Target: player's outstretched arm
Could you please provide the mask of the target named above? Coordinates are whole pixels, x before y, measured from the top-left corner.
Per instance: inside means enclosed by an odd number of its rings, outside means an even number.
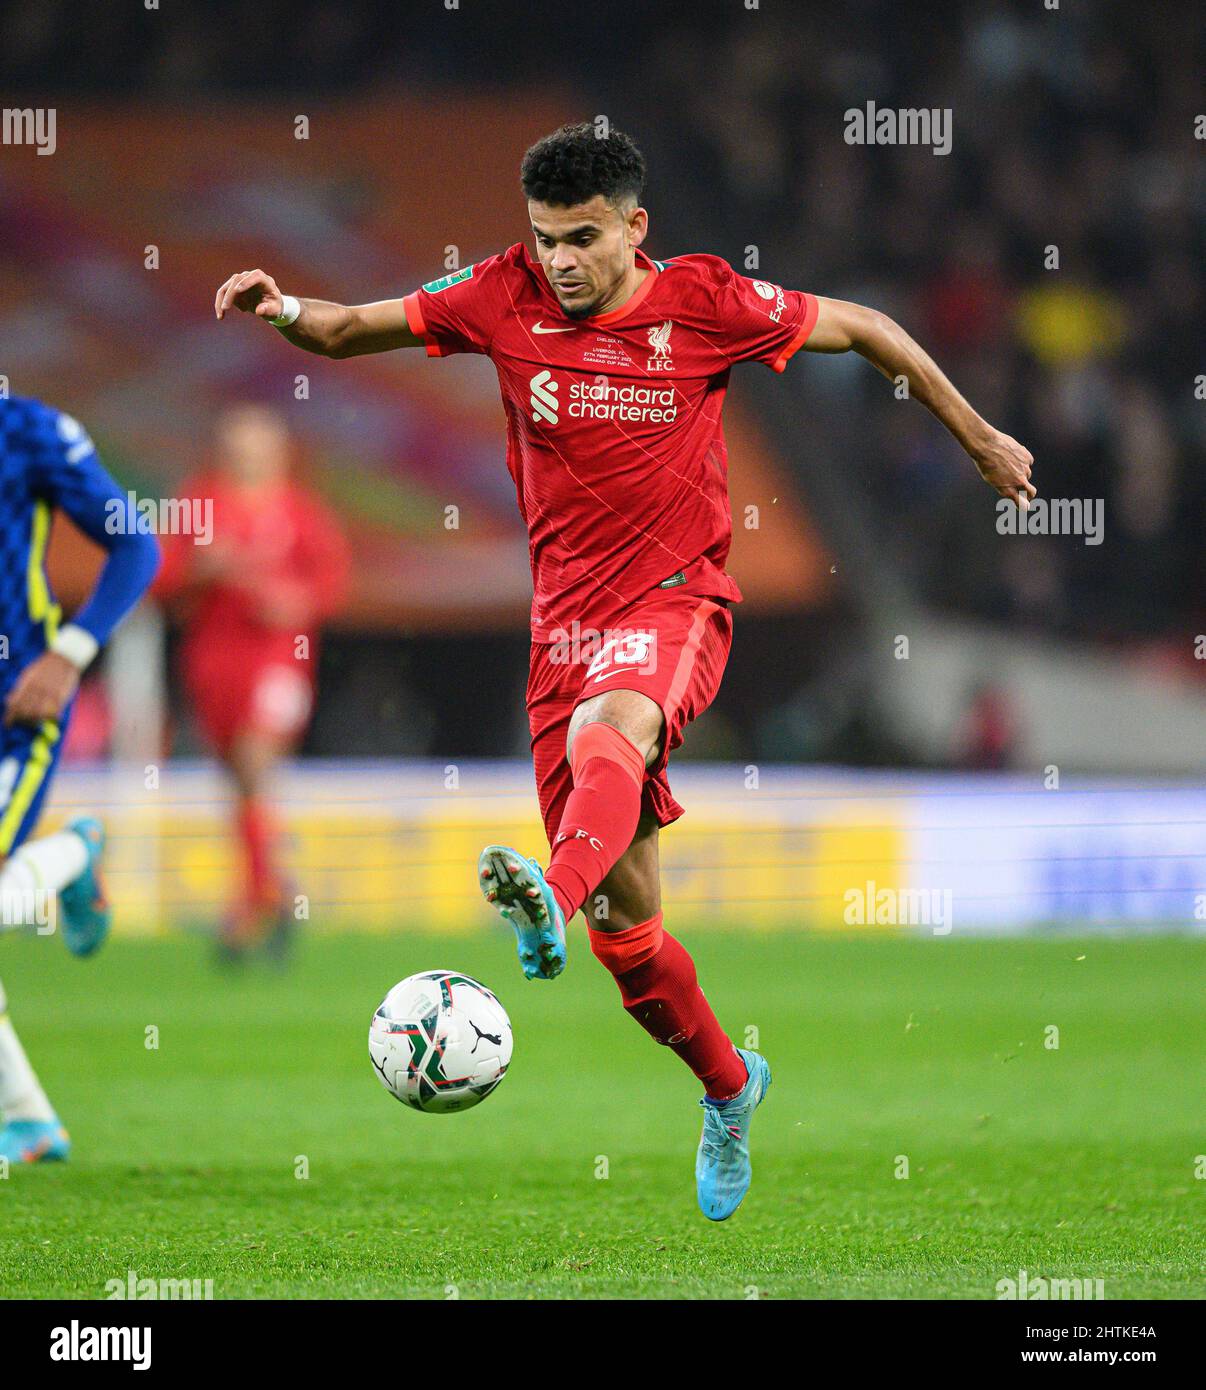
[[[933,360],[908,333],[885,314],[858,304],[818,297],[818,318],[805,346],[806,350],[831,353],[855,350],[891,380],[907,379],[909,395],[924,404],[950,431],[972,459],[983,479],[1003,496],[1025,509],[1037,491],[1030,481],[1033,458],[1030,452],[1013,438],[989,425],[966,401]]]
[[[423,340],[410,331],[401,300],[387,300],[359,306],[347,306],[315,299],[298,299],[281,293],[272,277],[258,269],[233,275],[218,289],[215,301],[215,317],[221,321],[231,307],[269,321],[284,320],[297,309],[290,321],[273,323],[286,339],[304,350],[333,358],[343,358],[421,345]]]

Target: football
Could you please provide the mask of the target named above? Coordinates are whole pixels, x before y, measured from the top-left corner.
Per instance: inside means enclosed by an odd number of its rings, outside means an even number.
[[[407,977],[391,989],[373,1016],[369,1036],[369,1054],[378,1079],[395,1098],[422,1112],[439,1114],[463,1111],[479,1104],[502,1081],[512,1054],[512,1028],[506,1011],[492,991],[473,978],[452,970],[432,970]]]

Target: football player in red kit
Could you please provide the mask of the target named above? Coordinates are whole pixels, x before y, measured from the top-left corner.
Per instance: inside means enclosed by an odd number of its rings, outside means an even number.
[[[254,404],[225,410],[216,424],[217,467],[187,484],[180,496],[192,500],[190,534],[164,538],[164,564],[155,590],[179,612],[184,631],[181,653],[182,677],[199,725],[235,784],[237,831],[244,877],[221,931],[220,948],[226,958],[236,958],[251,946],[268,943],[278,947],[286,941],[293,914],[277,859],[275,819],[266,792],[274,765],[296,747],[310,719],[314,702],[318,628],[343,602],[349,563],[347,548],[337,522],[316,496],[288,476],[292,445],[284,422],[275,412]]]
[[[858,352],[932,411],[955,436],[988,484],[1023,508],[1032,494],[1030,452],[981,418],[906,331],[878,311],[742,276],[717,255],[690,254],[657,261],[645,254],[644,160],[627,135],[586,124],[564,127],[529,149],[520,168],[535,253],[521,243],[398,299],[351,307],[283,294],[262,269],[236,273],[216,293],[217,318],[233,307],[267,320],[300,348],[337,358],[421,345],[432,358],[465,352],[489,355],[497,371],[506,415],[507,460],[529,535],[534,589],[528,711],[539,798],[551,849],[548,871],[512,847],[489,846],[478,861],[482,892],[515,929],[526,976],[551,980],[566,964],[565,922],[584,908],[591,951],[616,978],[624,1007],[657,1042],[670,1046],[703,1084],[704,1125],[696,1160],[697,1197],[705,1216],[722,1221],[738,1207],[750,1184],[749,1125],[771,1079],[765,1058],[731,1043],[700,989],[690,954],[662,924],[657,833],[683,813],[667,781],[667,757],[716,694],[728,654],[738,586],[724,569],[732,536],[721,412],[732,366],[748,360],[781,372],[797,351]]]

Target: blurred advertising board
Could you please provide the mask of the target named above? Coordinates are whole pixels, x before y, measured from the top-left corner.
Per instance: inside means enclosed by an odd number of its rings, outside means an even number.
[[[1206,788],[1175,783],[1136,785],[1108,781],[1036,791],[1034,779],[992,774],[908,775],[780,766],[686,764],[673,770],[673,787],[688,813],[661,838],[664,897],[668,921],[746,929],[916,931],[939,936],[1021,931],[1206,931]],[[299,763],[287,768],[278,783],[282,825],[301,918],[311,931],[399,929],[418,923],[452,932],[479,930],[491,923],[474,881],[477,853],[485,842],[511,843],[547,862],[531,770],[525,762],[384,762],[374,763]],[[49,826],[85,808],[103,815],[111,831],[108,879],[120,933],[209,925],[225,910],[236,879],[237,857],[228,827],[228,794],[210,765],[167,763],[161,768],[66,769],[57,780],[44,824]]]

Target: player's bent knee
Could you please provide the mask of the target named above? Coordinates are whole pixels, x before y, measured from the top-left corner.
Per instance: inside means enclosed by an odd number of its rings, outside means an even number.
[[[587,766],[595,759],[616,767],[632,783],[638,795],[644,783],[646,772],[646,754],[627,735],[608,723],[597,721],[584,726],[569,748],[569,762],[576,787],[587,774]]]
[[[574,710],[567,737],[567,756],[572,762],[574,746],[583,732],[593,725],[604,725],[616,730],[640,752],[646,766],[657,756],[665,723],[664,713],[653,699],[637,691],[618,690],[603,693],[580,703]]]

